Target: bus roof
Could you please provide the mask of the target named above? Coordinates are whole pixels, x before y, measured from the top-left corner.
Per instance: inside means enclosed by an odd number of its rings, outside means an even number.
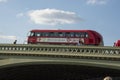
[[[46,30],[34,29],[35,30],[31,30],[31,32],[95,32],[97,31],[91,30]]]

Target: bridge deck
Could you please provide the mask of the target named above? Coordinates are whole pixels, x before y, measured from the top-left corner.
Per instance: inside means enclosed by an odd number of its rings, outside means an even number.
[[[41,59],[43,59],[43,62],[50,62],[52,58],[52,61],[53,63],[57,63],[58,60],[58,63],[63,63],[78,64],[93,65],[97,65],[103,67],[109,67],[117,69],[120,69],[120,48],[116,47],[104,47],[88,46],[66,46],[50,45],[25,45],[19,44],[15,45],[11,44],[1,44],[0,47],[0,57],[1,59],[8,58],[9,60],[13,59],[16,61],[12,63],[18,63],[22,61],[29,60],[29,62],[33,61],[37,61],[41,62]],[[8,61],[6,60],[8,59],[4,60],[2,61]],[[10,62],[11,64],[11,61]]]

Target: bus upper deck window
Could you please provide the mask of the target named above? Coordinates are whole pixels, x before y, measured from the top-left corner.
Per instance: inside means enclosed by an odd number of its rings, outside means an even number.
[[[66,37],[70,37],[70,32],[66,32]]]
[[[28,31],[27,36],[30,36],[31,34],[31,32],[29,32]]]
[[[85,33],[85,37],[88,38],[88,33]]]
[[[79,37],[79,33],[77,31],[75,34],[75,37]]]
[[[64,35],[64,33],[60,32],[59,31],[58,36],[63,37]]]
[[[39,36],[37,37],[41,36],[41,33],[36,33],[36,36]]]
[[[35,32],[31,32],[30,36],[35,36]]]
[[[49,36],[49,33],[48,32],[45,32],[41,33],[41,36],[45,36],[45,37]]]
[[[49,34],[51,37],[55,35],[54,32],[50,32]]]
[[[74,37],[74,32],[71,32],[70,35],[70,37]]]
[[[58,32],[54,32],[54,36],[57,37],[58,37]]]
[[[79,33],[81,38],[84,38],[85,37],[84,32],[80,32],[82,33]]]

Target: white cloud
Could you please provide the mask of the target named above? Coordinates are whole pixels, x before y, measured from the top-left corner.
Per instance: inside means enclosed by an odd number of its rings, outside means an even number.
[[[7,0],[0,0],[0,4],[2,2],[7,2]]]
[[[28,12],[28,16],[30,17],[31,21],[32,21],[36,24],[40,24],[51,25],[66,24],[70,24],[78,22],[82,20],[78,15],[75,14],[77,13],[66,11],[54,9],[43,9],[41,10],[33,10]]]
[[[87,4],[93,4],[91,5],[98,4],[106,4],[107,2],[107,0],[87,0]]]
[[[15,40],[16,38],[16,36],[12,36],[0,35],[0,39],[4,39]]]
[[[13,43],[11,44],[13,44],[14,41],[18,39],[17,38],[16,36],[11,36],[0,34],[0,43],[9,44]]]

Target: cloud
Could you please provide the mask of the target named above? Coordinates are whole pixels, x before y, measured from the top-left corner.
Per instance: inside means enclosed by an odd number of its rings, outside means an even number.
[[[7,2],[7,0],[0,0],[0,3],[5,2]]]
[[[11,40],[15,40],[16,38],[16,36],[12,36],[0,35],[0,39],[4,39]]]
[[[103,5],[101,4],[106,4],[107,2],[107,0],[87,0],[87,4],[92,4],[93,5],[98,4]]]
[[[28,16],[30,17],[30,20],[36,24],[52,25],[65,24],[70,24],[75,23],[83,20],[77,15],[75,14],[77,13],[66,11],[54,9],[42,9],[40,10],[33,10],[28,12]]]

